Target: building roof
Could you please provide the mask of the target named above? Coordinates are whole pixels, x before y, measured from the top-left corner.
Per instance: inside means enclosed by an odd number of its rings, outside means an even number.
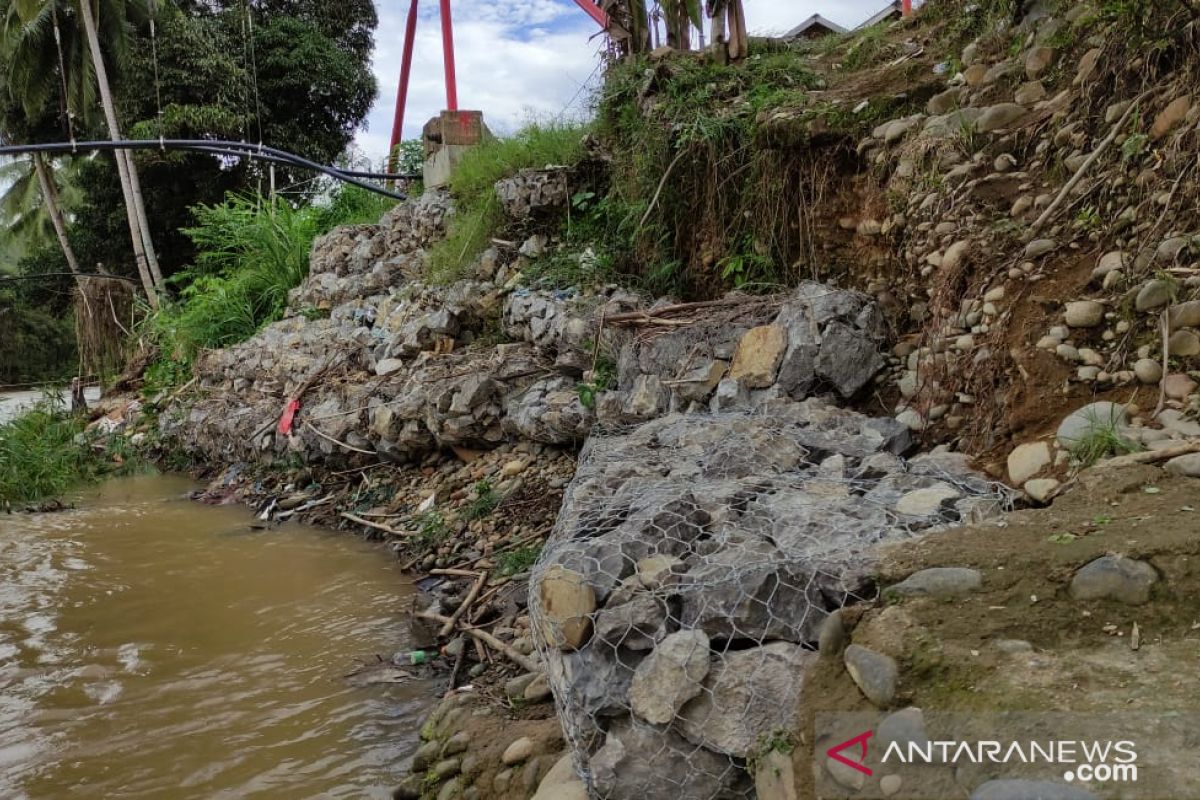
[[[886,21],[898,18],[903,15],[903,5],[901,0],[892,0],[888,5],[859,25],[856,29],[864,29]],[[914,6],[919,5],[914,2]]]
[[[808,35],[823,30],[831,33],[842,34],[847,33],[846,29],[819,14],[814,14],[799,25],[789,31],[784,35],[784,39],[793,39]]]

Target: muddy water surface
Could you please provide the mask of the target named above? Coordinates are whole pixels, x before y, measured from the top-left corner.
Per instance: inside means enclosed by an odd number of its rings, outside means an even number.
[[[203,506],[182,498],[190,484],[175,478],[151,477],[115,481],[80,497],[78,510],[46,515],[0,515],[0,798],[173,798],[387,798],[416,742],[416,728],[432,690],[420,682],[356,687],[343,678],[360,658],[404,649],[408,638],[403,615],[410,589],[388,552],[350,537],[293,526],[271,531],[252,531],[253,517],[244,508]]]

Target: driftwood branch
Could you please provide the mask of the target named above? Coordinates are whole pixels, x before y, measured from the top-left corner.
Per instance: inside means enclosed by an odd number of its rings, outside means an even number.
[[[527,671],[536,673],[541,672],[541,667],[531,659],[489,633],[480,629],[470,628],[462,628],[465,632],[481,643],[499,652]],[[420,612],[415,615],[422,619],[444,624],[449,621],[447,617],[430,612]]]
[[[439,632],[439,637],[443,638],[450,635],[460,619],[467,610],[471,608],[487,580],[487,573],[480,572],[467,595]]]
[[[1062,189],[1052,203],[1032,225],[1030,231],[1035,234],[1055,215],[1073,190],[1080,182],[1093,165],[1115,140],[1129,118],[1139,107],[1142,101],[1149,92],[1145,92],[1131,103],[1129,107],[1121,117],[1114,125],[1105,139],[1101,141]]]
[[[368,520],[348,512],[342,512],[340,516],[355,523],[396,536],[401,537],[410,536],[409,532],[398,530],[386,525]]]
[[[1103,468],[1116,468],[1130,466],[1160,463],[1184,455],[1200,452],[1200,441],[1193,441],[1185,444],[1159,450],[1152,450],[1126,455],[1100,462],[1099,466]]]

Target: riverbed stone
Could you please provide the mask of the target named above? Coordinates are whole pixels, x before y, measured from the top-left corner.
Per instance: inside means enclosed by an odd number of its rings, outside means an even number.
[[[1028,113],[1028,108],[1014,103],[1003,103],[985,108],[976,123],[977,130],[982,133],[987,133],[1008,127],[1022,118]]]
[[[1108,555],[1092,561],[1077,571],[1071,583],[1070,590],[1072,597],[1078,600],[1110,599],[1130,605],[1140,605],[1149,601],[1151,589],[1158,580],[1158,573],[1151,565],[1122,556]]]
[[[982,587],[982,576],[979,571],[971,568],[939,567],[925,569],[912,574],[903,581],[886,589],[883,595],[902,597],[923,596],[940,597],[956,597],[979,591]]]
[[[1159,362],[1150,358],[1138,359],[1134,366],[1134,373],[1140,383],[1147,385],[1157,385],[1163,376],[1163,369]]]
[[[1026,246],[1024,253],[1026,259],[1034,259],[1053,251],[1057,246],[1056,241],[1049,239],[1035,239]]]
[[[684,705],[701,693],[703,682],[710,670],[709,636],[700,630],[678,631],[665,637],[636,668],[630,688],[630,701],[633,712],[646,721],[658,724],[669,724]]]
[[[1196,391],[1199,384],[1188,375],[1181,373],[1174,373],[1163,379],[1162,386],[1167,398],[1175,400],[1183,400]]]
[[[962,496],[958,489],[946,483],[936,482],[934,485],[910,492],[902,496],[896,504],[896,511],[901,514],[918,517],[925,517],[937,514],[949,501],[957,499]]]
[[[773,749],[758,759],[755,774],[755,789],[758,800],[798,800],[799,796],[797,789],[795,771],[791,755],[776,749]]]
[[[1185,95],[1174,100],[1163,109],[1155,118],[1150,131],[1151,138],[1157,140],[1163,138],[1177,127],[1186,117],[1192,106],[1191,98]]]
[[[1178,330],[1169,337],[1168,344],[1168,351],[1172,356],[1189,357],[1200,355],[1200,334],[1192,330]]]
[[[1097,800],[1095,795],[1081,787],[1055,782],[1018,779],[1002,779],[985,782],[971,793],[970,800]]]
[[[1084,406],[1067,416],[1059,426],[1056,433],[1057,442],[1066,449],[1075,448],[1092,436],[1113,433],[1121,433],[1128,425],[1128,416],[1123,406],[1111,402],[1101,401]]]
[[[1010,453],[1007,462],[1009,477],[1014,485],[1020,486],[1052,463],[1053,459],[1048,442],[1043,441],[1021,444]]]
[[[846,648],[844,655],[844,662],[849,675],[868,700],[879,708],[888,708],[895,698],[899,671],[896,662],[889,656],[881,654],[860,645],[853,644]]]
[[[501,759],[504,764],[510,766],[527,761],[534,754],[535,746],[533,740],[528,737],[522,737],[510,743],[503,752]]]
[[[1173,290],[1171,284],[1163,280],[1155,279],[1147,282],[1139,291],[1135,301],[1135,306],[1138,312],[1146,312],[1161,308],[1170,302]]]
[[[1065,310],[1065,322],[1072,328],[1091,328],[1099,326],[1104,321],[1105,308],[1103,304],[1096,301],[1084,300],[1067,303]]]
[[[1024,483],[1022,488],[1029,497],[1035,501],[1041,503],[1047,502],[1053,494],[1061,485],[1060,481],[1052,478],[1047,478],[1043,479],[1033,479]]]
[[[1166,463],[1165,468],[1169,473],[1179,476],[1193,478],[1200,478],[1200,453],[1193,453],[1176,457]]]
[[[1200,326],[1200,300],[1192,300],[1172,305],[1168,310],[1168,323],[1172,331],[1186,327],[1195,327]]]

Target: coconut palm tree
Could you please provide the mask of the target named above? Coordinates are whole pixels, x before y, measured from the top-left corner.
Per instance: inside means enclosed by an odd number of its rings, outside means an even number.
[[[31,119],[43,114],[54,97],[59,97],[70,120],[88,121],[92,116],[98,98],[111,139],[122,138],[104,53],[120,53],[127,43],[131,24],[146,12],[140,0],[0,0],[0,46],[8,71],[6,85]],[[150,304],[157,307],[162,281],[146,221],[136,168],[127,151],[116,151],[115,156],[138,273]]]

